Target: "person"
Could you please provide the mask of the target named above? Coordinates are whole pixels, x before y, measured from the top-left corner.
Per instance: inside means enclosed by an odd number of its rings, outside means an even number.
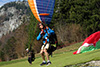
[[[37,37],[37,40],[41,40],[39,39],[43,38],[43,45],[42,45],[40,53],[43,60],[43,61],[40,65],[40,66],[45,65],[50,65],[51,63],[51,61],[49,59],[49,55],[47,51],[49,48],[50,47],[49,40],[48,36],[49,36],[47,32],[46,27],[42,24],[40,22],[39,27],[41,30],[41,31]],[[47,62],[46,62],[44,54],[45,53],[47,60]],[[50,33],[49,32],[49,34],[50,34]]]
[[[34,50],[29,50],[27,47],[26,51],[28,55],[28,61],[31,65],[32,63],[35,59],[35,55]]]

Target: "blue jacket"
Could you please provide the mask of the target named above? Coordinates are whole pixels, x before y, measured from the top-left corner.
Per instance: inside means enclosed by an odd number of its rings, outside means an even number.
[[[43,36],[43,34],[41,34],[42,30],[37,37],[37,40],[40,40]],[[46,33],[46,30],[43,31]]]
[[[43,37],[43,39],[46,39],[42,42],[45,43],[45,40],[47,40],[47,42],[49,42],[49,39],[48,36],[55,33],[53,30],[51,30],[49,27],[48,29],[44,30],[45,33],[44,35],[43,34],[41,34],[41,32],[39,33],[39,35],[37,36],[37,40],[40,40]],[[48,35],[48,34],[50,34]]]
[[[49,28],[47,29],[46,29],[49,35],[56,33],[51,29]]]

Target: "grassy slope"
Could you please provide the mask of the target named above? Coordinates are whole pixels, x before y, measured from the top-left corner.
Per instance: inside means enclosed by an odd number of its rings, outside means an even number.
[[[96,50],[88,52],[81,54],[73,55],[73,53],[75,50],[76,49],[83,43],[77,43],[79,44],[75,44],[61,49],[55,51],[53,56],[54,57],[50,58],[52,62],[53,63],[49,66],[47,67],[63,67],[67,65],[73,65],[78,63],[82,63],[93,60],[100,60],[100,56],[99,58],[100,53],[100,49],[98,50]],[[24,61],[19,62],[6,65],[0,66],[1,67],[40,67],[39,65],[42,61],[43,60],[39,57],[40,58],[35,58],[37,59],[33,62],[32,66],[31,64],[30,66],[26,60]],[[47,66],[43,66],[41,67],[46,67]]]

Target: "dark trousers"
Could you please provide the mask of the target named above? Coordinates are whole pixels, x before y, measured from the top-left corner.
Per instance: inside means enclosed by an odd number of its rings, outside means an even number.
[[[31,65],[32,63],[33,60],[34,62],[34,58],[30,57],[28,57],[28,61]]]

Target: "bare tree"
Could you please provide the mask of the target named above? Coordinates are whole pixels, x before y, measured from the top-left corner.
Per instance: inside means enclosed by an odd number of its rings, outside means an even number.
[[[82,34],[86,34],[85,33],[82,28],[79,24],[58,24],[57,27],[57,35],[64,44],[66,44],[79,41],[84,39],[84,35]],[[58,38],[58,40],[59,40],[59,39]]]

